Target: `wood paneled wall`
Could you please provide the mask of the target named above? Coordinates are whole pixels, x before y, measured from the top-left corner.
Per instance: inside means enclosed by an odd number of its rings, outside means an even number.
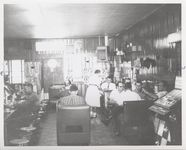
[[[163,59],[165,64],[159,66],[158,71],[159,69],[158,75],[161,74],[167,74],[168,76],[164,79],[168,78],[169,75],[172,76],[180,75],[181,69],[181,45],[179,49],[174,45],[174,46],[169,43],[168,39],[168,35],[172,33],[179,32],[181,32],[181,4],[166,4],[168,5],[164,5],[155,12],[146,18],[142,20],[136,24],[126,31],[124,31],[117,39],[116,37],[117,44],[118,42],[117,47],[119,47],[128,54],[128,60],[134,61],[137,57],[147,57],[150,55],[154,55],[154,58],[162,57],[161,58],[162,61]],[[137,46],[141,46],[142,51],[132,52],[132,48],[127,47],[127,46],[130,42],[131,44]],[[169,67],[170,69],[170,61],[172,61],[172,71],[168,70]],[[160,60],[158,58],[157,60],[157,64],[161,64]],[[176,44],[176,45],[180,45],[180,42]]]
[[[38,40],[30,39],[5,39],[4,42],[4,59],[6,60],[23,59],[27,61],[38,60],[52,58],[59,58],[63,57],[62,54],[38,54],[35,50],[35,41],[37,41]],[[104,46],[105,42],[104,41],[104,37],[91,37],[89,38],[80,38],[83,40],[82,53],[86,52],[91,53],[95,53],[96,51],[97,46]]]
[[[165,45],[167,44],[166,37],[167,39],[168,34],[176,32],[181,30],[181,5],[179,4],[170,4],[164,6],[148,17],[135,25],[132,27],[121,36],[122,41],[124,42],[133,42],[142,45],[144,50],[156,50],[169,49],[169,47]],[[127,44],[125,43],[121,45],[124,46]]]

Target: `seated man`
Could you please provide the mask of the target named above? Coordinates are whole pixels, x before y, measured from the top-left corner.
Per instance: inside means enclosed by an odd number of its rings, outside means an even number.
[[[124,84],[121,82],[119,82],[116,84],[117,88],[118,89],[113,90],[110,95],[110,98],[108,102],[109,105],[112,105],[111,109],[114,126],[115,134],[118,135],[119,135],[119,131],[120,129],[119,124],[120,126],[119,122],[119,119],[118,118],[119,114],[123,111],[123,97],[122,97],[124,90]]]
[[[114,103],[115,103],[115,105],[112,110],[112,115],[114,123],[115,133],[117,135],[119,135],[120,131],[120,124],[119,120],[120,121],[118,117],[119,117],[119,116],[123,111],[123,101],[134,101],[141,100],[141,97],[135,92],[131,91],[131,83],[129,82],[125,82],[125,90],[123,90],[123,88],[124,84],[120,83],[118,85],[118,92],[114,93],[114,90],[113,93],[111,93],[110,97],[111,101],[109,102]]]
[[[141,96],[140,98],[139,94],[135,93],[137,92],[132,91],[132,89],[131,82],[126,82],[125,85],[125,92],[124,92],[122,97],[123,99],[123,101],[136,101],[141,100]]]
[[[21,126],[25,126],[29,125],[34,118],[33,119],[32,114],[36,113],[39,109],[39,99],[36,93],[34,92],[33,91],[33,85],[30,83],[26,83],[24,86],[24,100],[23,100],[16,102],[15,100],[14,104],[13,104],[16,110],[15,114],[14,112],[14,116],[16,119],[17,123]]]
[[[160,82],[159,90],[157,94],[155,94],[159,97],[157,98],[160,98],[164,96],[168,93],[168,89],[167,91],[168,87],[167,89],[167,83],[165,81],[163,82],[164,81]]]
[[[23,109],[27,111],[24,113],[28,112],[29,113],[34,112],[38,109],[39,105],[39,99],[36,93],[34,92],[33,91],[33,85],[30,83],[26,83],[24,86],[24,98],[25,100],[15,103],[14,105],[17,109],[21,109],[25,108]]]
[[[116,87],[116,86],[113,82],[112,84],[112,80],[110,76],[107,76],[106,81],[102,83],[101,87],[103,91],[111,91],[117,88]]]
[[[77,95],[78,91],[78,87],[74,84],[73,83],[70,87],[70,95],[62,98],[60,100],[60,105],[78,105],[76,106],[81,105],[85,105],[86,103],[83,97]]]

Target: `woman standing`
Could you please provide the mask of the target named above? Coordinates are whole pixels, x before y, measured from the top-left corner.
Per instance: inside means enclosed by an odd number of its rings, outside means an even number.
[[[93,117],[95,118],[97,116],[96,111],[96,107],[100,107],[100,97],[102,93],[102,91],[100,89],[101,79],[100,75],[101,71],[99,70],[95,70],[94,75],[90,76],[90,77],[88,81],[88,86],[85,99],[86,99],[87,104],[90,106],[91,106],[91,110],[90,114],[92,118]]]

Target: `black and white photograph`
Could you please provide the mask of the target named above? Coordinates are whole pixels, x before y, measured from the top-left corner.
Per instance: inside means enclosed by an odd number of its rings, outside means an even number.
[[[183,127],[182,78],[185,68],[182,64],[182,17],[182,2],[172,3],[139,3],[122,2],[102,3],[96,2],[88,3],[84,2],[80,3],[53,3],[49,2],[17,3],[0,3],[3,14],[2,24],[3,28],[2,41],[3,45],[0,75],[2,79],[2,95],[1,93],[3,140],[2,145],[4,149],[21,147],[39,149],[45,147],[50,148],[77,147],[89,149],[93,147],[106,149],[113,146],[125,149],[127,146],[136,148],[140,146],[158,148],[168,148],[173,147],[182,148],[184,144]]]

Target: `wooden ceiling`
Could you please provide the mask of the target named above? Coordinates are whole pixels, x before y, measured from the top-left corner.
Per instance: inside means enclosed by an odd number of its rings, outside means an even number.
[[[127,29],[141,20],[151,14],[161,6],[161,4],[67,4],[45,3],[40,4],[4,4],[4,37],[7,38],[56,38],[62,38],[83,37],[98,36],[102,36],[106,35],[111,36],[115,35]]]

